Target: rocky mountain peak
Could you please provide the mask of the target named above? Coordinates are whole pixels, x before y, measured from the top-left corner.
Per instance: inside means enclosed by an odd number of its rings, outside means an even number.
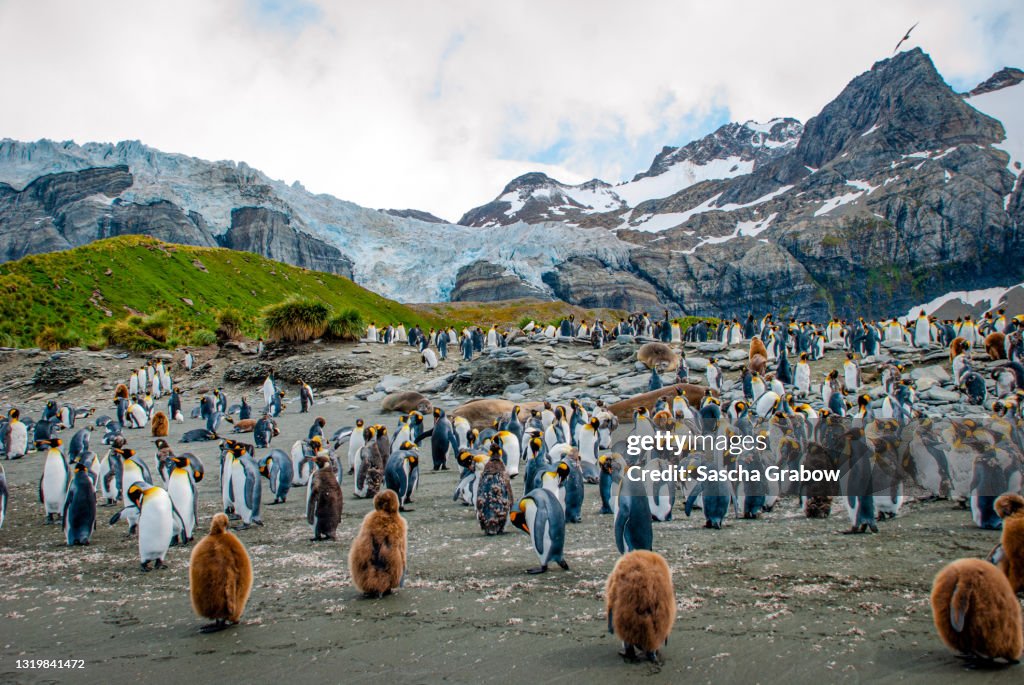
[[[986,145],[1001,138],[999,123],[967,105],[942,79],[929,56],[918,47],[875,63],[871,70],[853,79],[841,93],[805,125],[803,135],[795,150],[796,160],[804,166],[817,169],[844,153],[859,148],[906,153],[955,147],[967,143]]]
[[[966,94],[966,96],[975,96],[999,90],[1008,87],[1013,86],[1024,80],[1024,70],[1013,67],[1005,67],[995,73]]]

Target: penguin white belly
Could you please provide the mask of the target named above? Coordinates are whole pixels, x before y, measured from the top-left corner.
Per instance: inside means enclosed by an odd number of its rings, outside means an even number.
[[[136,404],[129,407],[130,422],[133,427],[140,428],[146,425],[148,418],[146,412],[141,405]]]
[[[140,561],[144,563],[148,561],[162,560],[167,553],[173,533],[173,521],[171,501],[166,491],[161,491],[145,495],[142,510],[138,520],[138,534]]]
[[[349,469],[354,471],[357,462],[361,451],[365,443],[365,441],[361,433],[357,437],[354,433],[350,440],[348,454],[348,465]]]
[[[129,384],[129,389],[130,395],[134,395],[138,394],[139,388],[139,384],[138,377],[135,373],[130,377]]]
[[[230,454],[225,456],[225,461],[221,470],[221,481],[222,501],[223,507],[225,511],[232,510],[234,506],[234,489],[231,482],[232,477],[231,460],[232,458]]]
[[[167,489],[170,499],[181,518],[184,525],[184,532],[187,539],[192,539],[196,523],[194,513],[194,495],[191,482],[187,473],[180,469],[176,469],[170,477]]]
[[[970,485],[973,477],[974,463],[974,455],[972,449],[962,450],[950,447],[946,452],[952,489],[951,495],[960,499],[966,499],[970,493]]]
[[[116,478],[110,475],[111,469],[109,456],[105,456],[96,460],[99,465],[98,484],[98,488],[102,496],[108,500],[113,500],[117,498]]]
[[[250,509],[246,500],[247,484],[246,474],[242,462],[238,459],[234,459],[231,466],[231,480],[235,495],[234,501],[235,511],[241,518],[244,524],[251,524],[253,512]]]
[[[10,423],[10,443],[7,447],[8,458],[25,456],[27,452],[28,435],[26,425],[20,421]]]
[[[269,378],[265,381],[262,388],[265,404],[269,406],[272,403],[274,394],[274,384]]]
[[[293,467],[293,485],[306,485],[309,475],[308,462],[304,461],[303,441],[299,440],[294,443],[291,451],[291,455]]]
[[[939,496],[941,492],[942,476],[939,469],[939,464],[921,440],[915,436],[909,446],[910,455],[913,461],[916,473],[916,483],[927,491],[933,496]]]
[[[856,392],[859,386],[857,368],[850,364],[844,369],[844,383],[849,392]]]
[[[849,497],[843,496],[841,498],[852,527],[857,524],[859,505],[860,499],[854,498],[852,505]]]
[[[799,364],[796,373],[795,384],[799,392],[804,396],[808,395],[810,391],[810,369],[808,364]]]
[[[914,342],[916,346],[921,347],[927,346],[930,341],[930,325],[927,319],[919,319],[915,327]]]
[[[898,514],[901,507],[904,501],[904,484],[901,482],[897,484],[895,495],[889,493],[883,494],[875,494],[874,499],[876,510],[880,513],[890,514],[894,516]]]
[[[506,471],[509,477],[516,476],[519,472],[521,455],[522,451],[518,439],[514,434],[509,433],[502,436],[502,448],[505,455],[506,467]]]
[[[68,484],[68,475],[67,468],[61,456],[48,455],[45,462],[42,483],[42,487],[45,510],[47,514],[61,514]]]

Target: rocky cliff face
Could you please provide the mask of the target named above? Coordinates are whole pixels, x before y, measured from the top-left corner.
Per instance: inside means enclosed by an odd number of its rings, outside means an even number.
[[[223,247],[251,252],[282,262],[315,270],[338,274],[352,278],[352,262],[336,248],[293,227],[288,216],[280,212],[262,207],[240,207],[232,210],[230,229],[218,240]]]
[[[504,226],[518,222],[535,223],[554,221],[586,226],[598,226],[607,224],[601,219],[609,213],[621,213],[645,201],[666,197],[706,180],[729,178],[748,173],[766,163],[782,156],[797,144],[804,127],[794,119],[776,119],[764,124],[750,121],[743,124],[731,123],[700,139],[681,147],[666,146],[655,158],[647,171],[636,175],[631,181],[614,186],[597,178],[579,185],[564,184],[538,172],[529,173],[512,180],[494,201],[469,211],[459,221],[461,225],[480,227]]]
[[[132,186],[133,178],[126,165],[47,175],[37,178],[19,192],[7,184],[0,184],[0,257],[5,261],[19,258],[28,254],[67,249],[103,238],[128,234],[148,234],[164,240],[191,245],[210,246],[217,244],[209,232],[175,205],[159,200],[141,204],[120,200],[122,193]]]
[[[574,269],[564,262],[546,279],[561,297],[612,306],[595,293],[616,293],[624,278],[636,294],[649,284],[661,301],[692,314],[736,314],[785,309],[794,314],[823,317],[833,313],[884,316],[901,313],[909,306],[953,290],[1006,286],[1024,280],[1024,252],[1020,112],[1024,105],[1024,91],[1019,70],[1005,68],[964,98],[952,91],[919,48],[882,61],[855,79],[799,131],[793,120],[781,120],[767,128],[767,139],[777,141],[779,152],[751,157],[750,169],[729,177],[712,178],[605,213],[591,213],[575,222],[581,226],[603,227],[636,246],[622,273],[593,267]],[[676,156],[703,163],[740,151],[727,145],[743,127],[733,125],[700,144],[663,150],[637,184],[664,177]]]
[[[466,301],[485,302],[525,298],[552,299],[550,294],[544,290],[528,283],[506,268],[484,261],[477,261],[458,270],[456,281],[450,297],[451,301]]]

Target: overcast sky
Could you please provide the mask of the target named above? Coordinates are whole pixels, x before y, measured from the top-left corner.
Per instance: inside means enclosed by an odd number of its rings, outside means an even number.
[[[922,46],[954,88],[968,89],[1004,65],[1024,66],[1024,3],[1020,0],[965,1],[773,2],[571,0],[359,1],[261,0],[142,2],[0,0],[0,59],[5,65],[0,137],[86,141],[137,139],[159,149],[207,158],[242,160],[270,175],[370,207],[420,208],[455,222],[468,209],[493,199],[507,182],[523,172],[540,170],[569,183],[596,177],[615,183],[645,169],[663,145],[681,145],[728,121],[793,116],[805,121],[837,94],[850,79],[888,55],[910,24],[921,21],[904,47]]]

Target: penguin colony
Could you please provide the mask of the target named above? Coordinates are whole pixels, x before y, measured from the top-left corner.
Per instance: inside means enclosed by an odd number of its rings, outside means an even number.
[[[546,573],[552,563],[567,571],[566,528],[581,520],[587,484],[598,485],[602,514],[613,516],[609,535],[621,555],[606,583],[607,628],[621,640],[624,659],[658,661],[674,624],[676,604],[671,571],[656,549],[655,522],[671,520],[678,497],[687,516],[700,509],[707,528],[721,529],[732,510],[737,518],[756,519],[787,495],[799,496],[807,518],[828,518],[838,493],[826,487],[780,487],[708,481],[695,485],[664,483],[654,489],[632,490],[623,475],[633,465],[652,472],[669,465],[764,472],[772,464],[824,468],[846,457],[848,486],[839,499],[850,517],[850,533],[878,532],[878,522],[898,515],[908,483],[963,504],[979,527],[1002,530],[1002,540],[987,560],[958,560],[936,575],[932,596],[935,625],[944,644],[971,659],[1017,661],[1022,651],[1020,608],[1014,593],[1024,590],[1024,510],[1020,474],[1024,372],[1023,319],[989,316],[984,322],[937,321],[922,314],[916,323],[848,321],[777,323],[772,316],[712,326],[702,321],[684,332],[667,315],[662,322],[637,314],[610,328],[568,320],[524,333],[552,339],[581,338],[596,348],[622,335],[647,340],[636,356],[651,372],[647,400],[632,403],[630,437],[655,433],[764,435],[770,448],[735,458],[714,450],[671,454],[649,450],[638,458],[625,456],[611,438],[621,419],[613,407],[581,403],[521,405],[484,399],[447,413],[417,393],[396,393],[385,402],[403,414],[395,428],[358,421],[329,435],[322,416],[288,450],[273,447],[286,394],[271,374],[264,382],[259,411],[245,398],[231,407],[222,387],[202,396],[189,417],[201,425],[184,433],[181,443],[215,442],[220,448],[219,489],[223,507],[191,554],[190,589],[196,615],[215,621],[202,629],[205,633],[240,622],[253,582],[253,569],[243,544],[227,527],[235,519],[238,531],[262,525],[263,479],[276,505],[285,502],[293,487],[306,487],[306,516],[315,540],[333,540],[342,518],[344,478],[350,475],[353,496],[373,501],[348,553],[352,584],[366,596],[381,598],[402,586],[407,574],[407,526],[405,518],[419,482],[420,446],[429,438],[433,471],[462,468],[453,501],[472,509],[484,535],[503,535],[509,523],[524,534],[539,563],[530,574]],[[96,526],[97,504],[121,506],[109,524],[125,521],[137,540],[142,571],[165,567],[169,547],[191,542],[198,525],[197,490],[207,471],[195,453],[177,452],[165,441],[170,421],[185,423],[182,394],[162,362],[140,368],[115,389],[111,414],[76,432],[68,444],[55,435],[95,412],[49,402],[39,421],[25,421],[14,407],[0,423],[0,450],[10,460],[41,453],[39,497],[46,524],[61,523],[68,546],[87,545]],[[915,381],[898,364],[877,364],[882,393],[867,394],[860,362],[874,358],[886,342],[947,349],[953,381],[965,402],[992,410],[991,422],[930,416],[916,400]],[[449,345],[458,345],[465,360],[486,348],[506,347],[521,331],[406,331],[400,326],[379,332],[371,326],[366,340],[437,348],[443,361]],[[671,344],[714,341],[750,344],[741,379],[743,400],[722,402],[726,381],[716,359],[709,358],[703,378],[689,378],[690,367]],[[812,377],[808,363],[822,358],[825,349],[845,349],[846,362],[819,378]],[[1006,360],[996,375],[995,401],[974,362],[980,352],[992,360]],[[148,428],[155,438],[155,462],[128,445],[131,431]],[[301,382],[297,410],[306,414],[316,405],[311,385]],[[0,468],[0,529],[4,523],[8,493],[6,478]],[[103,457],[90,449],[90,434],[102,429]],[[513,485],[523,466],[519,497]],[[155,407],[166,396],[166,411]]]

